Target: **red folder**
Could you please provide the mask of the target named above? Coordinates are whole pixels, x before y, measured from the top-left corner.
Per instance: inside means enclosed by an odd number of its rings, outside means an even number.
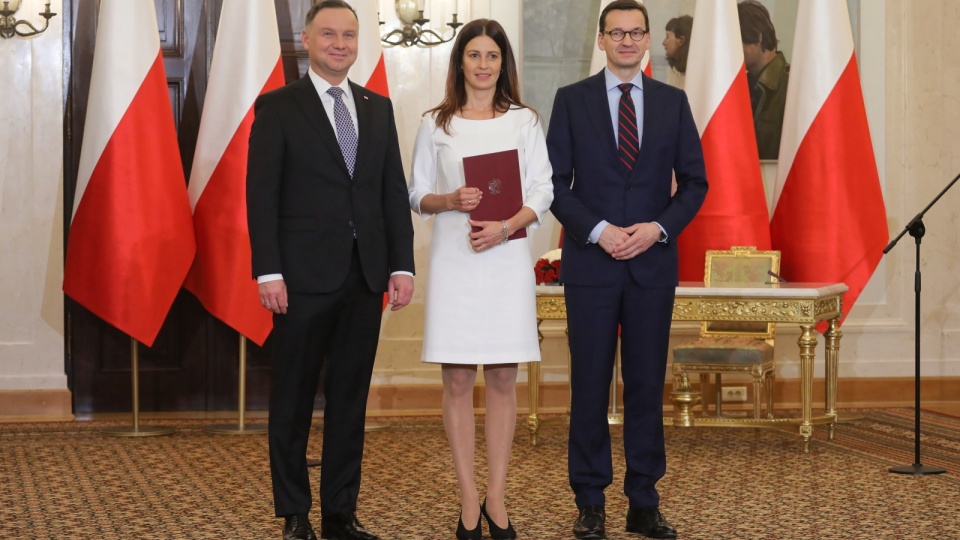
[[[466,157],[463,159],[465,182],[468,187],[478,188],[482,193],[482,198],[479,204],[470,214],[471,220],[482,221],[502,221],[512,217],[521,209],[523,201],[518,150],[514,149],[505,151]],[[526,228],[521,228],[509,237],[510,240],[527,237]],[[480,228],[473,227],[474,232]]]

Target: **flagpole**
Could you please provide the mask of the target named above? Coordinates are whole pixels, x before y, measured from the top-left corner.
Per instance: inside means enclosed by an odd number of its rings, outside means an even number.
[[[132,391],[133,426],[125,426],[105,428],[102,432],[104,435],[122,437],[139,437],[168,435],[176,432],[178,429],[164,426],[140,426],[139,421],[139,366],[138,341],[131,336]]]
[[[239,378],[238,401],[238,424],[229,424],[209,426],[206,430],[214,433],[238,435],[257,434],[265,433],[267,430],[267,426],[262,424],[247,426],[245,425],[246,385],[246,372],[247,340],[245,336],[239,335]]]
[[[921,377],[921,335],[920,331],[921,309],[921,240],[925,233],[925,228],[922,219],[925,214],[960,178],[959,173],[930,203],[907,224],[903,231],[884,248],[883,253],[887,254],[906,233],[915,238],[916,254],[914,287],[915,291],[915,415],[914,437],[915,455],[914,464],[893,467],[889,469],[890,473],[919,475],[940,474],[947,472],[944,468],[922,465],[921,460],[920,438],[921,434],[920,424],[921,389],[920,385]]]

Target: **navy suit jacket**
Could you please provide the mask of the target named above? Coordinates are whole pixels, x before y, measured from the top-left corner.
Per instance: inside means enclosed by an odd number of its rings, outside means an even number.
[[[547,137],[548,152],[553,169],[554,197],[551,210],[564,227],[561,281],[573,285],[609,285],[624,277],[625,266],[639,285],[651,287],[675,287],[678,281],[678,254],[676,239],[697,213],[707,193],[707,182],[701,143],[686,95],[683,91],[643,76],[643,136],[636,166],[631,173],[620,162],[608,104],[604,76],[602,72],[557,91]],[[628,226],[638,223],[655,221],[663,227],[670,240],[666,243],[656,243],[647,251],[628,261],[618,261],[587,239],[592,230],[602,219],[616,226]],[[671,198],[672,174],[675,170],[678,190]]]
[[[356,242],[365,281],[373,292],[385,291],[391,271],[414,271],[412,223],[391,100],[350,82],[356,105],[359,139],[354,175],[351,180],[332,125],[309,75],[257,98],[250,138],[247,178],[248,223],[252,249],[253,276],[281,273],[290,292],[307,294],[328,293],[338,289],[345,280],[350,266],[356,230]]]

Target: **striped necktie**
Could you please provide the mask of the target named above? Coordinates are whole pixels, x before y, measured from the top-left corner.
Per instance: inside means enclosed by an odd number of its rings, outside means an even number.
[[[344,90],[335,86],[331,86],[327,91],[334,99],[334,113],[336,133],[339,145],[349,173],[352,179],[354,173],[358,144],[358,138],[351,118],[343,99]]]
[[[635,106],[630,93],[634,85],[630,83],[625,83],[618,86],[622,93],[619,103],[618,112],[618,153],[621,161],[629,171],[633,170],[637,160],[639,145]]]

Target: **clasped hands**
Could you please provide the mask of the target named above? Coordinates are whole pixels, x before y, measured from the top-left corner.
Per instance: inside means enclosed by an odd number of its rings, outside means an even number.
[[[607,253],[617,260],[629,260],[644,252],[659,240],[661,231],[655,223],[648,222],[635,224],[627,227],[619,227],[608,224],[603,230],[597,243]]]
[[[472,248],[475,252],[482,252],[501,244],[506,243],[506,239],[511,233],[507,226],[507,221],[485,221],[467,220],[472,228],[479,228],[479,230],[472,230],[469,234],[469,241]]]

